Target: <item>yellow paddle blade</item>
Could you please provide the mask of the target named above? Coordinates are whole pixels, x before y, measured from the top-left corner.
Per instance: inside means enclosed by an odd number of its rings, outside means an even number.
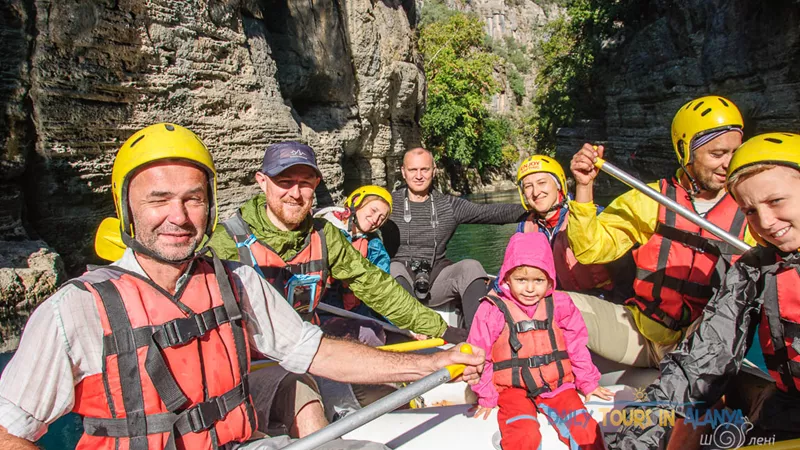
[[[122,240],[120,232],[120,221],[116,218],[107,218],[102,221],[97,230],[94,244],[96,253],[99,257],[108,261],[116,261],[121,258],[126,248]]]
[[[419,341],[413,341],[381,346],[376,348],[385,351],[400,352],[409,352],[441,346],[447,344],[442,338],[435,338]]]

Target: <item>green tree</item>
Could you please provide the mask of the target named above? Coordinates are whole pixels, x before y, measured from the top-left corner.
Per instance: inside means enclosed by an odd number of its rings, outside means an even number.
[[[491,96],[499,91],[499,87],[494,77],[494,68],[501,60],[485,46],[483,25],[477,16],[457,12],[442,20],[426,24],[420,29],[419,48],[424,58],[428,87],[426,112],[421,119],[423,135],[426,144],[437,156],[449,158],[465,166],[483,167],[489,165],[499,165],[503,160],[502,153],[504,144],[510,128],[492,116],[486,106]]]

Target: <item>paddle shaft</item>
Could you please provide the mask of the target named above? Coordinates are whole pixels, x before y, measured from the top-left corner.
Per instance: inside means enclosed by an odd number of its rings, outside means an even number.
[[[349,311],[324,303],[319,303],[316,308],[316,309],[342,317],[360,320],[365,320],[373,322],[381,326],[384,330],[396,333],[413,338],[414,338],[413,334],[408,330],[404,330],[376,319],[365,316]]]
[[[442,368],[402,389],[396,391],[359,410],[354,412],[316,432],[287,446],[283,450],[310,450],[339,437],[373,420],[406,404],[413,399],[434,388],[451,380],[451,372],[446,368]]]
[[[740,250],[745,252],[751,249],[750,246],[716,225],[664,195],[610,163],[598,157],[595,166],[622,182],[633,188],[638,190],[645,195],[678,214],[698,226],[704,229]]]

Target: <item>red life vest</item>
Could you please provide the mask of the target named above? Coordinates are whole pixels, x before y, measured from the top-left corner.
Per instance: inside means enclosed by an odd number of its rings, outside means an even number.
[[[349,288],[346,283],[342,283],[341,292],[344,309],[349,310],[353,310],[360,306],[361,302]],[[367,258],[369,241],[366,237],[360,237],[353,240],[352,244],[364,258]]]
[[[559,290],[582,292],[598,289],[610,292],[613,288],[613,283],[609,272],[605,266],[600,264],[584,265],[579,262],[570,247],[566,230],[568,221],[564,219],[552,243],[554,259]],[[534,219],[535,214],[530,214],[524,223],[524,233],[541,232],[540,227]]]
[[[103,373],[86,377],[75,388],[74,412],[84,417],[84,432],[77,449],[216,449],[228,443],[247,441],[257,426],[247,382],[250,360],[247,340],[238,303],[227,272],[220,261],[197,258],[190,278],[174,297],[146,278],[110,265],[93,270],[70,283],[94,295],[103,330]]]
[[[634,305],[650,318],[673,330],[682,330],[700,317],[704,308],[718,286],[728,266],[737,260],[741,251],[663,206],[659,206],[658,221],[655,232],[648,242],[632,252],[637,268],[634,284],[635,296],[626,303]],[[745,218],[733,198],[727,194],[705,215],[706,219],[742,240],[745,232]],[[660,183],[661,193],[688,209],[695,212],[694,206],[687,191],[674,179],[661,179]]]
[[[296,288],[292,294],[294,307],[305,319],[316,322],[314,311],[326,289],[329,271],[326,240],[323,230],[325,221],[314,219],[311,232],[307,235],[302,249],[290,260],[285,261],[268,244],[257,239],[237,210],[236,215],[221,223],[237,245],[240,262],[252,266],[279,292],[288,299],[290,294],[288,285],[293,275],[313,276],[316,280],[313,287],[307,285]]]
[[[795,265],[787,266],[778,265],[777,270],[766,273],[764,283],[763,304],[759,329],[759,337],[767,368],[780,390],[796,394],[800,393],[800,344],[800,309],[800,267]],[[780,263],[780,257],[775,251],[775,262]]]
[[[481,300],[490,302],[503,312],[506,322],[500,335],[492,347],[493,371],[493,381],[499,392],[510,387],[526,389],[529,397],[533,398],[544,392],[552,391],[563,384],[574,380],[563,332],[554,320],[554,305],[552,295],[543,300],[544,304],[537,307],[534,316],[530,318],[512,301],[489,295]]]

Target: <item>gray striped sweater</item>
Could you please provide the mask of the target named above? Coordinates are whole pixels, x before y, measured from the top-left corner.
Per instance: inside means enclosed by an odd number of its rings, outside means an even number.
[[[408,212],[405,207],[406,187],[392,192],[393,206],[392,214],[382,230],[385,245],[393,259],[406,262],[412,259],[423,259],[430,260],[435,254],[435,261],[445,259],[447,244],[460,224],[504,224],[518,222],[526,211],[520,204],[477,204],[462,198],[444,194],[434,190],[425,202],[408,202]],[[433,199],[434,218],[432,216],[431,199]]]

